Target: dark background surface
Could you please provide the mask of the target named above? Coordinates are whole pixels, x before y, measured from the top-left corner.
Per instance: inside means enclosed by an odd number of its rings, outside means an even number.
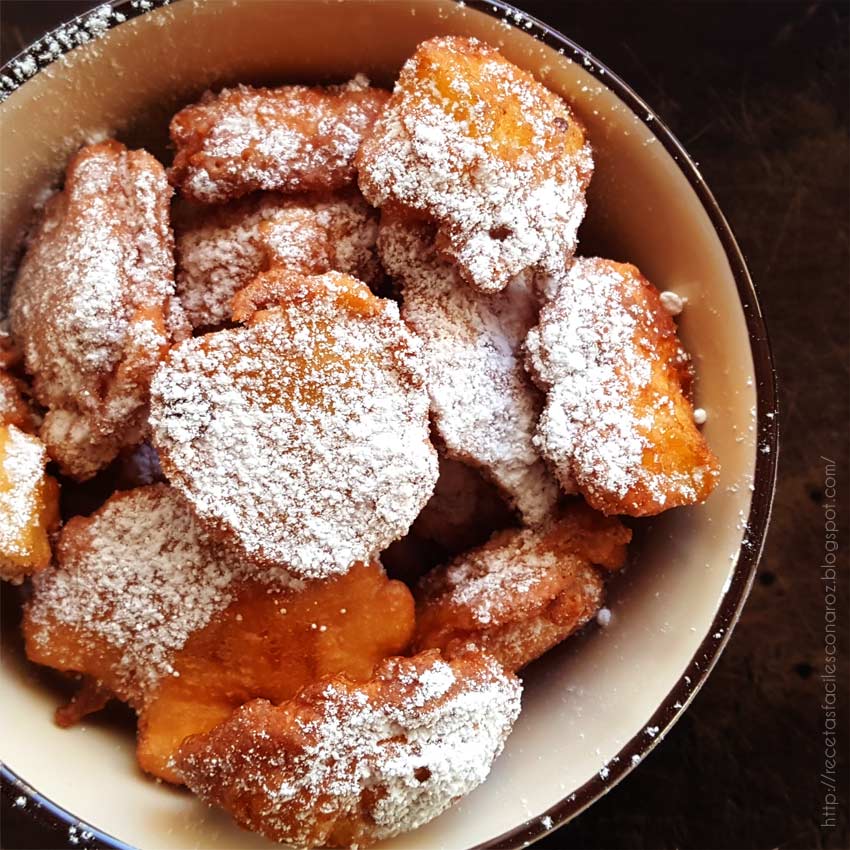
[[[691,708],[645,763],[578,819],[537,845],[545,848],[848,848],[848,704],[848,623],[850,619],[847,572],[850,388],[848,342],[848,281],[850,277],[848,187],[848,3],[815,1],[687,2],[580,0],[516,0],[516,4],[573,38],[630,83],[672,129],[698,163],[739,239],[760,294],[776,357],[781,393],[781,445],[779,483],[773,521],[756,585],[729,647]],[[820,569],[824,547],[824,456],[837,462],[842,576],[837,608],[843,655],[839,678],[838,805],[834,828],[823,828],[823,694],[825,590]],[[43,32],[95,3],[1,0],[2,61]],[[7,809],[2,820],[2,846],[8,849],[52,847],[59,839]]]

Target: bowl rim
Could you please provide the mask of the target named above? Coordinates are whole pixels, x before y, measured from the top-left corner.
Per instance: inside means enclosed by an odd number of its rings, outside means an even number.
[[[566,824],[619,783],[657,746],[688,707],[708,677],[731,636],[753,584],[766,537],[776,484],[779,440],[779,418],[777,378],[768,333],[755,288],[742,253],[726,219],[697,166],[673,133],[648,105],[623,79],[574,41],[542,21],[502,0],[451,0],[456,3],[510,23],[573,62],[578,62],[601,84],[612,91],[645,124],[675,161],[711,222],[731,268],[746,323],[753,363],[757,398],[756,456],[751,504],[739,553],[730,581],[707,634],[698,647],[681,679],[676,683],[639,733],[629,740],[608,763],[605,778],[597,774],[546,811],[489,840],[476,845],[469,850],[517,850],[535,842]],[[99,35],[124,22],[173,3],[178,0],[108,0],[98,6],[55,27],[1,66],[2,84],[0,102],[58,58],[91,38],[84,24],[96,18]],[[0,790],[5,808],[24,811],[44,828],[65,836],[64,848],[91,847],[106,850],[134,850],[128,844],[92,826],[38,792],[4,763],[0,763]],[[59,51],[46,55],[44,44],[64,28],[75,25],[84,33],[82,41],[67,41]]]

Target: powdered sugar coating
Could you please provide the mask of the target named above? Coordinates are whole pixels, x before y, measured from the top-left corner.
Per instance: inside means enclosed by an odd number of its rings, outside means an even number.
[[[483,653],[463,653],[447,662],[435,651],[408,658],[387,659],[377,670],[371,681],[358,687],[339,677],[307,688],[293,700],[277,708],[260,701],[248,704],[210,733],[187,740],[178,759],[188,785],[204,799],[225,806],[240,823],[275,840],[299,846],[362,846],[417,828],[435,817],[485,779],[519,712],[521,688],[517,680]]]
[[[186,227],[178,227],[176,236],[177,290],[189,320],[195,328],[221,325],[231,318],[231,297],[258,273],[270,265],[279,265],[304,274],[319,274],[332,270],[350,273],[370,284],[378,279],[380,271],[375,252],[377,233],[377,216],[357,192],[336,195],[286,197],[278,194],[263,194],[222,207],[203,208],[192,215]]]
[[[47,567],[51,553],[47,535],[58,517],[57,503],[58,493],[55,482],[45,475],[45,467],[49,459],[45,448],[39,439],[21,430],[13,424],[0,424],[0,578],[17,582],[27,575]]]
[[[28,654],[46,652],[52,666],[61,668],[62,642],[56,636],[57,629],[72,629],[77,646],[68,650],[67,669],[85,669],[87,654],[115,653],[115,677],[124,690],[121,695],[137,707],[161,677],[173,674],[172,659],[191,636],[231,603],[234,588],[250,574],[250,568],[210,546],[184,497],[168,485],[158,484],[115,494],[90,517],[75,517],[64,526],[57,546],[55,567],[38,575],[33,581],[33,596],[27,607]],[[293,580],[280,571],[264,578],[287,587]]]
[[[581,125],[566,103],[484,43],[472,38],[440,37],[421,43],[413,57],[404,65],[387,108],[358,155],[359,181],[364,195],[373,205],[397,207],[429,216],[439,224],[440,249],[455,260],[464,279],[482,291],[499,291],[518,273],[535,268],[555,272],[563,270],[576,247],[576,232],[585,212],[584,192],[594,165]]]
[[[417,590],[417,635],[415,645],[420,649],[434,647],[446,650],[471,641],[494,655],[507,669],[519,669],[588,622],[602,605],[604,582],[597,565],[613,570],[622,566],[630,533],[616,519],[604,517],[578,502],[539,528],[509,529],[495,534],[487,543],[424,575]]]
[[[364,137],[369,133],[389,94],[369,86],[369,79],[360,74],[345,85],[326,87],[287,86],[271,89],[241,85],[215,94],[207,92],[199,102],[182,109],[171,121],[170,134],[177,151],[169,177],[185,197],[204,203],[221,203],[258,190],[297,192],[340,189],[355,182],[354,157]]]
[[[378,245],[386,271],[402,283],[402,316],[423,342],[423,358],[428,374],[428,386],[435,425],[450,455],[478,467],[503,490],[528,524],[540,523],[550,515],[558,498],[558,485],[531,442],[543,398],[524,371],[521,348],[528,330],[537,321],[537,300],[528,281],[522,276],[515,278],[502,293],[482,294],[463,283],[452,264],[438,257],[433,242],[434,228],[425,223],[383,218]]]
[[[356,561],[369,562],[392,541],[403,536],[433,491],[437,475],[437,455],[429,440],[427,391],[417,360],[419,344],[399,319],[397,304],[373,296],[363,284],[337,272],[311,278],[275,270],[259,277],[256,286],[279,294],[280,306],[257,313],[247,327],[224,330],[176,345],[153,381],[151,421],[155,443],[168,479],[186,494],[200,518],[211,529],[235,543],[247,556],[262,563],[282,563],[299,575],[316,579],[347,571]]]
[[[29,246],[12,293],[10,315],[15,339],[22,347],[26,369],[33,377],[34,398],[48,409],[40,433],[52,456],[68,475],[86,479],[110,461],[122,446],[138,443],[144,424],[150,378],[168,343],[185,328],[174,294],[172,236],[168,218],[168,202],[171,192],[160,164],[144,151],[129,151],[117,142],[109,141],[83,148],[68,166],[65,188],[48,202],[40,225]]]
[[[549,299],[541,311],[539,325],[530,332],[526,341],[529,367],[548,395],[534,442],[560,475],[574,478],[590,503],[607,513],[652,514],[678,505],[703,501],[716,483],[717,463],[693,423],[693,410],[684,393],[691,376],[689,358],[677,341],[675,326],[653,287],[634,267],[594,258],[577,258],[566,275],[552,277],[542,285]]]

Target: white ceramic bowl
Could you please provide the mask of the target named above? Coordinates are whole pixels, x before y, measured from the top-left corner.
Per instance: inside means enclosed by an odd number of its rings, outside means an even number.
[[[705,434],[724,467],[719,486],[705,506],[676,510],[643,524],[635,562],[611,586],[612,623],[564,644],[528,669],[522,717],[487,782],[463,802],[423,829],[384,846],[420,850],[522,846],[579,813],[640,762],[687,706],[728,639],[752,581],[770,511],[776,463],[775,390],[768,343],[752,284],[730,230],[691,159],[643,101],[599,62],[562,36],[499,2],[359,0],[179,0],[163,8],[157,0],[119,2],[76,25],[77,31],[107,31],[45,65],[46,40],[5,69],[11,94],[0,108],[2,120],[2,236],[7,270],[14,260],[14,246],[35,200],[59,178],[70,153],[87,139],[107,132],[165,157],[169,114],[208,87],[235,82],[324,81],[364,72],[389,85],[406,57],[425,38],[444,33],[480,36],[572,102],[585,122],[597,157],[580,251],[635,262],[657,286],[689,297],[680,332],[698,370],[697,403],[709,412]],[[0,716],[4,793],[38,820],[63,830],[57,842],[89,830],[88,844],[158,848],[245,848],[271,846],[265,840],[241,831],[222,813],[209,811],[190,795],[150,781],[135,766],[133,740],[125,730],[95,720],[65,731],[51,723],[57,695],[23,663],[13,641],[5,641]]]

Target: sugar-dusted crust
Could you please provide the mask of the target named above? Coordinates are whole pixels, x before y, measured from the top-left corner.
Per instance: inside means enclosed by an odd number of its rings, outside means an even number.
[[[114,140],[84,147],[68,165],[64,190],[50,199],[23,261],[12,293],[10,314],[13,334],[23,351],[26,370],[33,378],[34,397],[47,411],[39,432],[51,456],[68,476],[84,480],[109,463],[122,447],[139,443],[145,426],[150,378],[171,341],[185,332],[185,322],[174,296],[172,236],[169,220],[170,189],[162,166],[145,151],[130,151]]]
[[[219,207],[201,207],[192,210],[176,228],[177,290],[189,321],[196,328],[221,326],[231,318],[231,298],[261,271],[275,265],[306,274],[321,274],[332,270],[349,273],[372,286],[380,280],[381,272],[375,250],[377,234],[377,214],[355,190],[342,193],[291,197],[273,193],[263,193]]]
[[[538,529],[510,529],[496,533],[487,543],[424,575],[417,590],[417,626],[415,649],[438,648],[448,651],[471,642],[492,654],[508,669],[518,670],[551,648],[590,620],[602,605],[604,585],[602,570],[617,570],[623,563],[631,533],[614,518],[607,518],[578,501],[565,508],[561,515]]]
[[[40,664],[84,674],[86,683],[77,699],[57,714],[63,726],[100,707],[113,694],[139,711],[138,759],[143,769],[163,779],[180,782],[169,761],[186,735],[208,731],[245,701],[260,697],[280,702],[323,675],[343,673],[356,680],[366,680],[380,660],[405,650],[413,632],[413,599],[403,583],[388,580],[379,565],[357,565],[345,575],[328,581],[306,583],[293,579],[281,568],[258,570],[207,541],[183,498],[173,489],[160,484],[115,494],[93,516],[73,518],[60,533],[55,565],[37,577],[23,623],[28,656]]]
[[[522,344],[528,331],[537,322],[538,302],[528,279],[516,277],[501,293],[484,294],[463,283],[453,265],[436,255],[433,225],[384,215],[378,240],[380,254],[387,272],[402,284],[402,316],[422,340],[422,358],[426,368],[435,428],[445,444],[447,454],[481,469],[504,493],[529,525],[543,522],[552,512],[558,497],[558,484],[531,441],[544,398],[524,370]]]
[[[675,323],[660,301],[659,293],[634,266],[596,258],[577,259],[567,274],[550,278],[546,284],[548,302],[541,311],[539,325],[527,336],[528,365],[539,383],[547,392],[547,401],[537,429],[536,443],[561,478],[573,478],[590,504],[608,514],[652,515],[673,507],[705,501],[716,484],[720,466],[695,424],[688,392],[692,375],[690,360],[678,341]]]
[[[47,568],[51,558],[50,536],[59,526],[59,488],[55,479],[45,473],[45,469],[48,459],[45,447],[38,438],[21,430],[14,424],[0,422],[0,578],[18,583],[25,577]]]
[[[482,652],[461,653],[446,662],[433,650],[410,658],[387,659],[368,683],[358,686],[343,678],[327,679],[302,691],[296,698],[277,707],[262,701],[251,702],[207,735],[190,738],[181,748],[177,763],[187,784],[205,800],[229,811],[240,825],[278,841],[301,847],[337,847],[364,846],[426,824],[485,779],[519,712],[521,690],[518,681]]]
[[[423,42],[404,65],[387,108],[358,153],[359,182],[364,195],[373,205],[425,215],[437,223],[440,250],[456,261],[460,273],[470,284],[484,291],[502,290],[516,274],[538,267],[550,272],[562,271],[576,247],[576,233],[585,211],[584,193],[594,166],[582,125],[567,103],[501,56],[497,50],[475,39],[446,36]]]
[[[363,283],[337,272],[311,278],[275,268],[262,275],[234,301],[235,318],[248,324],[186,341],[174,347],[153,381],[151,418],[154,440],[167,478],[188,497],[199,518],[212,532],[258,563],[284,564],[300,577],[319,578],[346,572],[355,561],[370,561],[392,541],[404,535],[432,492],[437,476],[437,455],[429,439],[427,390],[417,361],[418,343],[399,318],[397,304],[374,296]]]
[[[242,85],[215,93],[207,92],[198,103],[186,107],[174,116],[169,127],[176,153],[169,177],[185,197],[203,203],[222,203],[262,189],[289,193],[340,189],[355,183],[354,156],[383,108],[389,93],[372,87],[364,76],[359,75],[345,85],[326,87],[285,86],[277,88],[254,88]]]

